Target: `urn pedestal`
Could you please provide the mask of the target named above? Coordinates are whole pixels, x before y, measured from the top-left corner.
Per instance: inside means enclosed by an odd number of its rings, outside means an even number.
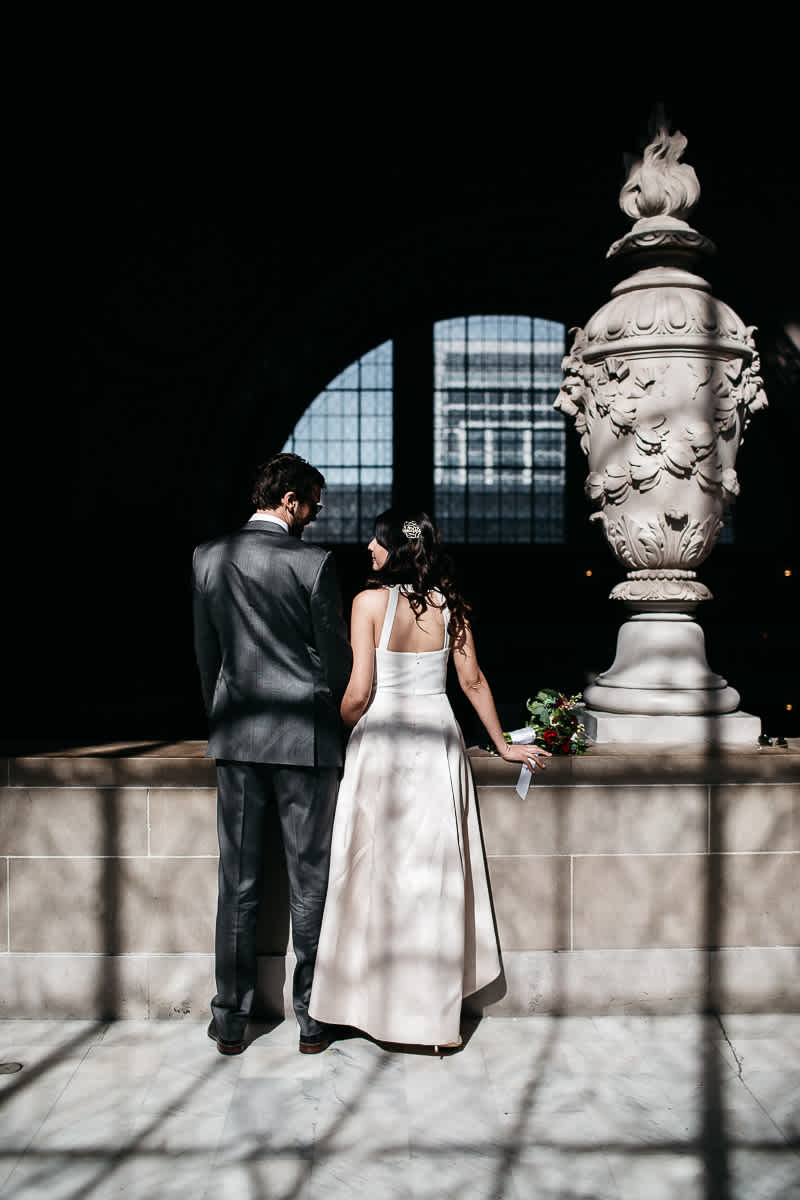
[[[698,605],[712,596],[694,571],[710,553],[722,528],[725,511],[740,491],[734,463],[750,414],[766,406],[753,333],[727,305],[713,297],[708,282],[692,270],[695,259],[713,252],[714,246],[683,219],[700,195],[694,170],[678,161],[686,143],[682,135],[660,132],[630,176],[621,194],[622,208],[637,219],[630,233],[612,246],[608,256],[630,264],[634,271],[613,289],[611,298],[574,337],[556,407],[574,418],[590,468],[584,489],[617,560],[628,569],[626,579],[612,590],[611,598],[622,600],[632,612],[619,631],[615,663],[585,689],[587,734],[595,741],[755,743],[761,728],[757,718],[736,712],[740,695],[707,665],[704,634],[694,615]]]

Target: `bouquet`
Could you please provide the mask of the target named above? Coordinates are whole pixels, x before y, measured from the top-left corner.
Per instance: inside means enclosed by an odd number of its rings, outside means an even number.
[[[585,729],[580,720],[579,711],[584,707],[580,693],[568,696],[550,688],[546,688],[537,692],[534,699],[528,699],[526,706],[530,714],[527,724],[535,733],[534,743],[548,750],[553,754],[585,754],[586,742],[583,736]]]

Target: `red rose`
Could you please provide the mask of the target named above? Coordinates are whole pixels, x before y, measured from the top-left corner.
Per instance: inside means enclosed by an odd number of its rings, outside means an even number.
[[[558,743],[559,739],[559,736],[556,730],[552,728],[548,728],[542,733],[542,738],[548,749]]]
[[[560,748],[561,752],[565,754],[569,754],[571,749],[571,744],[569,740],[562,742]]]

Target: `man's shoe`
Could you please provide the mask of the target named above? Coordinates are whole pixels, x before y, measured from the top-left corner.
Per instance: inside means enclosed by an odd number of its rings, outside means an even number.
[[[312,1054],[319,1053],[327,1049],[331,1041],[331,1034],[328,1030],[321,1033],[313,1035],[300,1035],[299,1044],[299,1053]]]
[[[219,1053],[230,1056],[240,1054],[245,1050],[244,1040],[234,1041],[227,1041],[219,1037],[213,1017],[207,1031],[209,1038],[216,1042]]]

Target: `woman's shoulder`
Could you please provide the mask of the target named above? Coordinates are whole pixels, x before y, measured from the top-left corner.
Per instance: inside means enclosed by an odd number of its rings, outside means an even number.
[[[389,589],[385,587],[377,587],[375,588],[367,588],[357,593],[353,600],[353,611],[362,611],[368,613],[385,610]]]

